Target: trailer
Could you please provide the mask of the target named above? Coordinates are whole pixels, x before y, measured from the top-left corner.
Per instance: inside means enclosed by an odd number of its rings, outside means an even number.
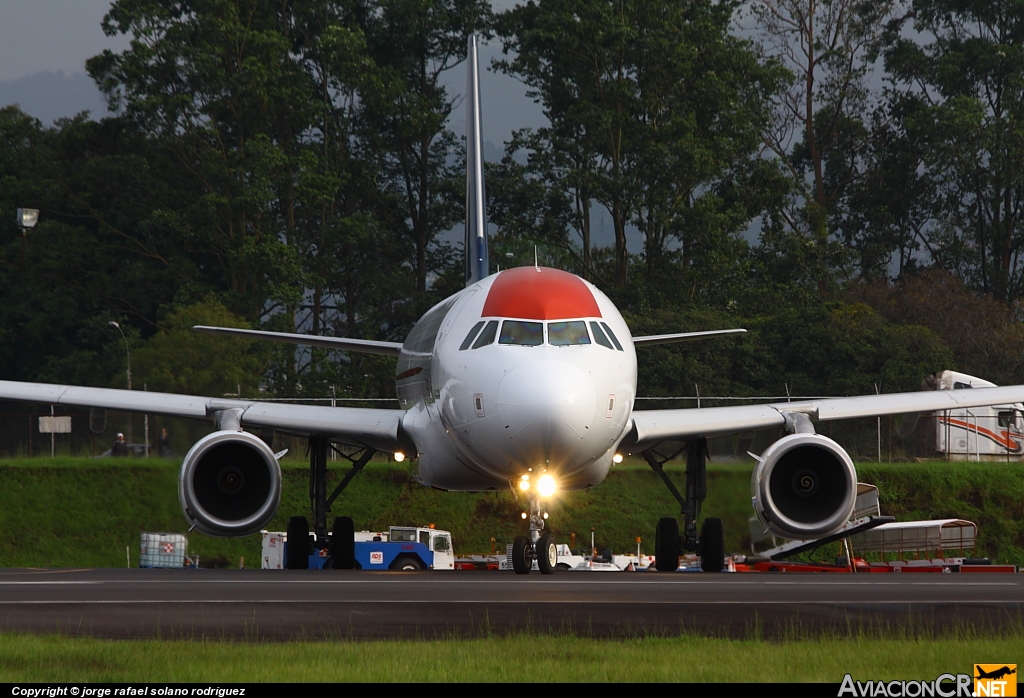
[[[392,526],[386,531],[359,531],[354,534],[355,560],[357,569],[398,570],[455,570],[455,561],[450,532],[428,527],[400,527]],[[283,569],[286,556],[287,536],[285,532],[263,531],[263,569]],[[329,560],[326,550],[314,550],[309,559],[309,569],[323,569]]]
[[[1024,455],[1024,403],[1013,403],[993,406],[955,409],[920,415],[918,456],[929,457],[939,455],[976,460],[1020,460]],[[989,381],[954,371],[942,371],[927,377],[921,389],[948,390],[961,390],[997,386]],[[910,429],[901,426],[900,433],[909,433]]]

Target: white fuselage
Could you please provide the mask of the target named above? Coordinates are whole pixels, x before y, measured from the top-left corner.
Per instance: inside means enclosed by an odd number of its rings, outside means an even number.
[[[636,390],[636,358],[630,332],[613,303],[594,286],[566,272],[546,268],[522,267],[492,275],[440,303],[423,316],[404,343],[395,377],[401,407],[407,411],[401,427],[418,449],[420,481],[444,490],[476,491],[509,487],[509,482],[529,472],[554,476],[560,489],[582,489],[598,485],[608,473],[616,447],[629,426]]]

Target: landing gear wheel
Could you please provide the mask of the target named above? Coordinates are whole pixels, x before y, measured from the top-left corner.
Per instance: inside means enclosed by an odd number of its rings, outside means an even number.
[[[675,571],[679,565],[679,530],[678,521],[673,517],[664,517],[659,520],[656,528],[655,545],[655,566],[658,571]]]
[[[724,539],[724,528],[720,518],[706,518],[702,524],[700,538],[701,560],[701,569],[706,572],[721,572],[725,567],[724,552],[725,548]]]
[[[516,574],[521,575],[529,574],[532,566],[532,562],[529,558],[528,554],[530,546],[530,540],[525,536],[519,536],[515,538],[513,545],[512,556],[513,568]]]
[[[337,517],[334,521],[331,539],[331,566],[335,569],[351,569],[355,568],[354,527],[353,520],[349,517]]]
[[[310,552],[309,533],[309,524],[305,517],[298,516],[290,518],[287,527],[287,543],[285,567],[289,569],[308,569]]]
[[[536,557],[539,570],[542,574],[548,575],[553,574],[558,565],[557,556],[557,548],[553,536],[546,534],[539,539],[535,545]]]

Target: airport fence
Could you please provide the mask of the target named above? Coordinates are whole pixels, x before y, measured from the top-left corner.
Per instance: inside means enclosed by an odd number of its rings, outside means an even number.
[[[3,403],[9,408],[0,414],[0,457],[38,457],[51,455],[100,456],[109,451],[118,433],[124,433],[136,456],[145,455],[147,442],[153,453],[162,429],[167,429],[171,439],[173,456],[182,457],[195,441],[214,430],[210,422],[108,410],[103,430],[92,431],[89,408],[44,405],[29,403]],[[886,462],[941,457],[963,460],[1018,460],[1024,444],[1008,430],[1005,418],[978,410],[956,419],[946,419],[950,415],[923,416],[912,434],[900,435],[901,416],[888,416],[819,423],[818,432],[837,441],[857,460]],[[779,396],[702,396],[698,393],[690,396],[646,396],[637,398],[636,409],[707,408],[729,405],[823,399],[830,396],[783,395]],[[766,430],[752,434],[741,434],[711,439],[710,448],[713,459],[746,458],[748,452],[759,453],[782,434],[781,430]],[[330,396],[257,398],[263,401],[318,405],[380,407],[398,407],[396,398],[354,398]],[[70,416],[71,433],[48,434],[40,432],[40,418]],[[304,458],[305,440],[277,435],[275,449],[289,448],[289,458]],[[950,445],[945,453],[937,449],[937,430],[943,430],[944,442]],[[1024,418],[1017,416],[1019,426]]]
[[[30,403],[0,403],[9,409],[0,412],[0,457],[29,457],[58,456],[98,457],[109,453],[118,433],[123,433],[130,446],[131,456],[144,457],[149,444],[149,455],[156,455],[156,444],[162,429],[167,429],[171,442],[171,456],[181,458],[195,442],[213,430],[213,425],[207,421],[108,410],[102,430],[93,432],[89,409],[62,405],[53,406]],[[284,402],[295,404],[397,407],[397,398],[346,398],[331,396],[327,397],[305,397],[257,398],[262,401]],[[275,438],[275,448],[289,448],[289,458],[304,457],[306,440],[279,435]],[[71,429],[69,433],[41,433],[40,418],[70,417]]]

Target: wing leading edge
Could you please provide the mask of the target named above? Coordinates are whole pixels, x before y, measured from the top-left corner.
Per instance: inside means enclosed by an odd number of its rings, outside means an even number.
[[[783,427],[786,423],[785,413],[803,413],[813,421],[825,421],[922,412],[931,412],[1024,402],[1024,385],[965,390],[931,391],[858,396],[854,397],[728,407],[633,411],[633,430],[623,441],[620,449],[633,454],[666,442],[723,435],[762,429]]]
[[[332,337],[231,328],[204,326],[197,326],[191,328],[195,331],[211,334],[217,334],[252,339],[264,340],[348,351],[395,356],[399,356],[402,347],[401,343],[371,340]]]
[[[229,399],[151,392],[6,381],[0,381],[0,399],[101,408],[217,421],[219,413],[229,410],[237,411],[242,425],[255,428],[268,428],[303,436],[316,434],[341,442],[392,452],[400,449],[402,410],[318,406],[263,402],[240,399]]]
[[[647,346],[661,344],[684,342],[700,340],[722,336],[747,333],[747,329],[729,329],[727,330],[719,330],[669,334],[633,337],[633,342],[635,346]]]

